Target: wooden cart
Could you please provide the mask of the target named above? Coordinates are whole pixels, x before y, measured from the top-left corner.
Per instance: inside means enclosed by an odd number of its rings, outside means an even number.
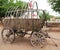
[[[43,27],[45,23],[46,19],[45,12],[42,10],[38,9],[37,2],[34,2],[34,5],[35,3],[37,8],[35,9],[28,9],[30,8],[26,9],[21,9],[23,10],[20,9],[19,11],[18,7],[13,9],[12,8],[12,7],[8,9],[8,10],[4,19],[3,20],[4,29],[3,27],[1,34],[3,41],[12,43],[13,42],[14,42],[16,36],[15,35],[22,37],[23,37],[27,34],[30,34],[26,32],[31,31],[32,31],[30,35],[30,39],[31,43],[33,46],[37,46],[38,45],[39,47],[39,44],[41,48],[42,47],[46,44],[45,41],[46,43],[45,35],[41,30]],[[42,11],[43,13],[44,18],[43,19],[37,18],[39,17],[35,18],[32,18],[33,17],[32,15],[35,11],[37,14],[37,16],[39,16],[38,13],[38,11]],[[24,12],[21,16],[20,14],[21,17],[17,17],[20,16],[18,14],[20,13],[21,15],[21,12],[23,12],[24,10]],[[31,18],[29,18],[27,18],[29,17],[29,13],[32,13],[30,14],[31,16]],[[27,15],[23,15],[26,13],[27,11]],[[16,17],[14,17],[15,14]],[[10,9],[10,10],[9,11],[9,9]],[[13,16],[13,17],[12,18],[12,16]],[[25,17],[24,18],[24,16],[25,16]],[[26,17],[26,16],[27,16],[27,17]]]

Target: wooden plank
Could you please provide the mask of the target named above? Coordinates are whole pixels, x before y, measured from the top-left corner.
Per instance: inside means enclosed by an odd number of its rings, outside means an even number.
[[[3,23],[6,25],[7,23],[7,26],[14,28],[19,29],[31,30],[34,29],[35,30],[39,30],[41,28],[42,20],[40,19],[18,19],[14,18],[16,19],[5,19]]]

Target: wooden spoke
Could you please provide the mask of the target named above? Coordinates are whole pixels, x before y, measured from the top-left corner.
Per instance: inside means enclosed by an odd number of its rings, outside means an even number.
[[[15,40],[15,36],[14,32],[11,28],[7,27],[3,28],[3,29],[1,33],[2,38],[4,42],[8,42],[11,43]]]

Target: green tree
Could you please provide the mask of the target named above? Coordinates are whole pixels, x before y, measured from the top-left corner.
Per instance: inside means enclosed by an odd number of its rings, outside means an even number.
[[[45,15],[47,20],[50,20],[51,16],[48,12],[45,11]],[[44,16],[43,12],[39,12],[39,17],[43,19],[44,17]]]
[[[60,13],[60,0],[48,0],[49,4],[50,3],[53,10]]]
[[[0,17],[4,16],[5,12],[5,7],[4,4],[5,6],[8,2],[8,0],[0,0]]]
[[[27,3],[20,0],[16,0],[16,3],[15,1],[14,3],[15,0],[0,0],[0,17],[4,17],[4,16],[6,12],[9,7],[13,7],[13,8],[18,6],[18,7],[22,8],[23,6],[21,5],[25,4],[23,5],[27,4]]]

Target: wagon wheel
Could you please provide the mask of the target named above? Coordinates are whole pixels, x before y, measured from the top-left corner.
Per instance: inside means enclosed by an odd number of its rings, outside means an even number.
[[[1,33],[2,38],[4,42],[9,43],[13,43],[15,39],[15,34],[13,30],[14,29],[8,28],[10,27],[7,27],[3,28],[3,29]]]
[[[30,41],[31,39],[31,42],[32,46],[37,47],[41,47],[41,48],[45,46],[47,41],[46,41],[45,37],[42,33],[38,32],[34,32],[32,35]]]

